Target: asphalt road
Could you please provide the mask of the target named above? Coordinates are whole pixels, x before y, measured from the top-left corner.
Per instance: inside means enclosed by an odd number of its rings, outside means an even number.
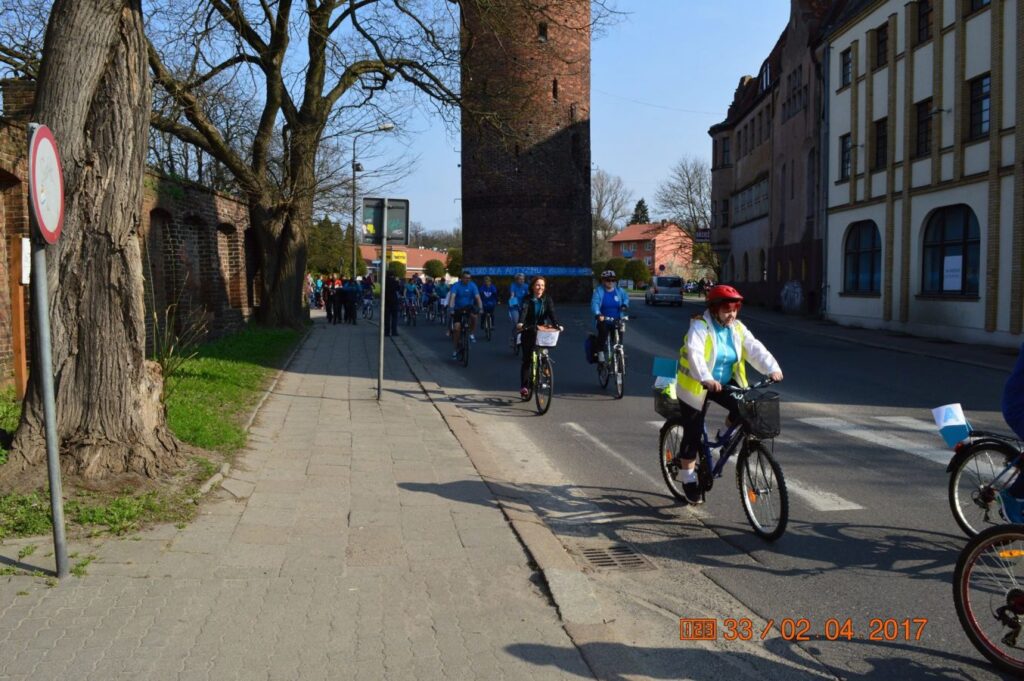
[[[653,411],[651,366],[654,356],[675,357],[695,306],[651,308],[636,300],[626,337],[627,363],[626,397],[621,402],[599,388],[594,367],[586,363],[581,342],[592,324],[584,305],[558,307],[566,332],[555,351],[555,400],[543,418],[518,399],[518,362],[507,346],[508,321],[499,307],[497,336],[474,344],[468,369],[448,359],[452,347],[439,326],[425,323],[399,331],[413,337],[417,353],[431,364],[436,378],[475,422],[515,424],[543,452],[558,471],[613,520],[600,531],[630,543],[663,570],[697,564],[701,572],[765,620],[807,619],[812,640],[801,645],[840,678],[1000,678],[971,646],[959,626],[952,604],[951,576],[956,557],[965,540],[951,517],[946,498],[948,453],[931,423],[930,408],[960,401],[976,427],[1006,430],[998,411],[1004,372],[921,356],[878,349],[791,330],[782,317],[748,309],[742,315],[748,326],[775,354],[783,369],[783,435],[775,441],[775,452],[790,486],[790,527],[780,540],[768,545],[753,535],[742,513],[730,465],[704,505],[695,510],[674,502],[664,488],[656,462],[660,417]],[[827,641],[820,637],[829,618],[852,623],[852,640]],[[904,627],[893,641],[876,620],[910,621],[909,641]],[[708,424],[719,424],[725,412],[714,407]],[[688,585],[680,583],[674,597],[685,599]],[[873,630],[884,640],[871,640]]]

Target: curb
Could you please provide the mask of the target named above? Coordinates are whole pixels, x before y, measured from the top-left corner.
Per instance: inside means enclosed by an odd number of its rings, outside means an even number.
[[[392,342],[424,394],[434,407],[457,440],[496,502],[525,551],[533,561],[545,582],[564,629],[597,680],[621,678],[616,670],[622,660],[613,660],[600,653],[609,643],[628,648],[629,642],[618,636],[609,620],[603,617],[600,604],[595,595],[589,579],[556,536],[525,501],[510,496],[499,488],[504,479],[498,468],[497,459],[469,421],[447,398],[447,392],[431,378],[429,368],[421,362],[403,336]]]
[[[280,378],[290,365],[299,351],[311,334],[313,327],[309,327],[300,339],[287,359],[277,372],[273,380],[264,391],[262,396],[254,407],[245,424],[244,430],[248,433],[259,411],[278,383]],[[216,473],[204,482],[199,488],[197,495],[193,499],[193,503],[197,503],[199,499],[207,494],[216,486],[229,476],[231,463],[225,462]]]

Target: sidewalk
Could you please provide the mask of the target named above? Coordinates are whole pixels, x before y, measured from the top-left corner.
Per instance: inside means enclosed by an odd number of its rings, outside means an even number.
[[[70,550],[96,557],[82,578],[71,577],[53,588],[30,576],[0,576],[0,679],[304,680],[327,679],[517,679],[593,678],[543,591],[518,540],[472,464],[389,340],[386,346],[386,381],[383,402],[375,401],[377,325],[325,326],[322,316],[256,418],[248,449],[237,458],[228,478],[204,503],[198,518],[188,527],[161,526],[131,537],[73,544]],[[0,564],[52,571],[49,536],[0,545]],[[40,549],[19,562],[18,550],[30,542]],[[420,489],[446,487],[444,497]]]

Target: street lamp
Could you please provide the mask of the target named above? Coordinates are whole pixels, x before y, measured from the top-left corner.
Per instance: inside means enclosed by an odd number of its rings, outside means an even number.
[[[352,261],[353,269],[352,278],[354,279],[357,275],[358,249],[358,242],[356,222],[356,203],[357,199],[356,182],[356,172],[363,170],[362,166],[356,161],[356,143],[359,137],[368,134],[391,131],[395,128],[393,123],[388,122],[382,124],[376,128],[356,132],[353,136],[352,143],[352,217],[351,223],[353,228],[353,248]],[[384,253],[381,257],[382,263],[384,260]],[[386,229],[386,225],[382,227]]]

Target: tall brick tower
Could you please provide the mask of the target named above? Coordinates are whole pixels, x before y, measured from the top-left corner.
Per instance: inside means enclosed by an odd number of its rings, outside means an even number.
[[[507,275],[517,271],[545,275],[561,300],[588,295],[591,284],[592,219],[590,201],[590,0],[551,0],[548,4],[518,0],[470,0],[462,5],[462,91],[465,105],[462,120],[462,200],[464,263],[475,274]]]

